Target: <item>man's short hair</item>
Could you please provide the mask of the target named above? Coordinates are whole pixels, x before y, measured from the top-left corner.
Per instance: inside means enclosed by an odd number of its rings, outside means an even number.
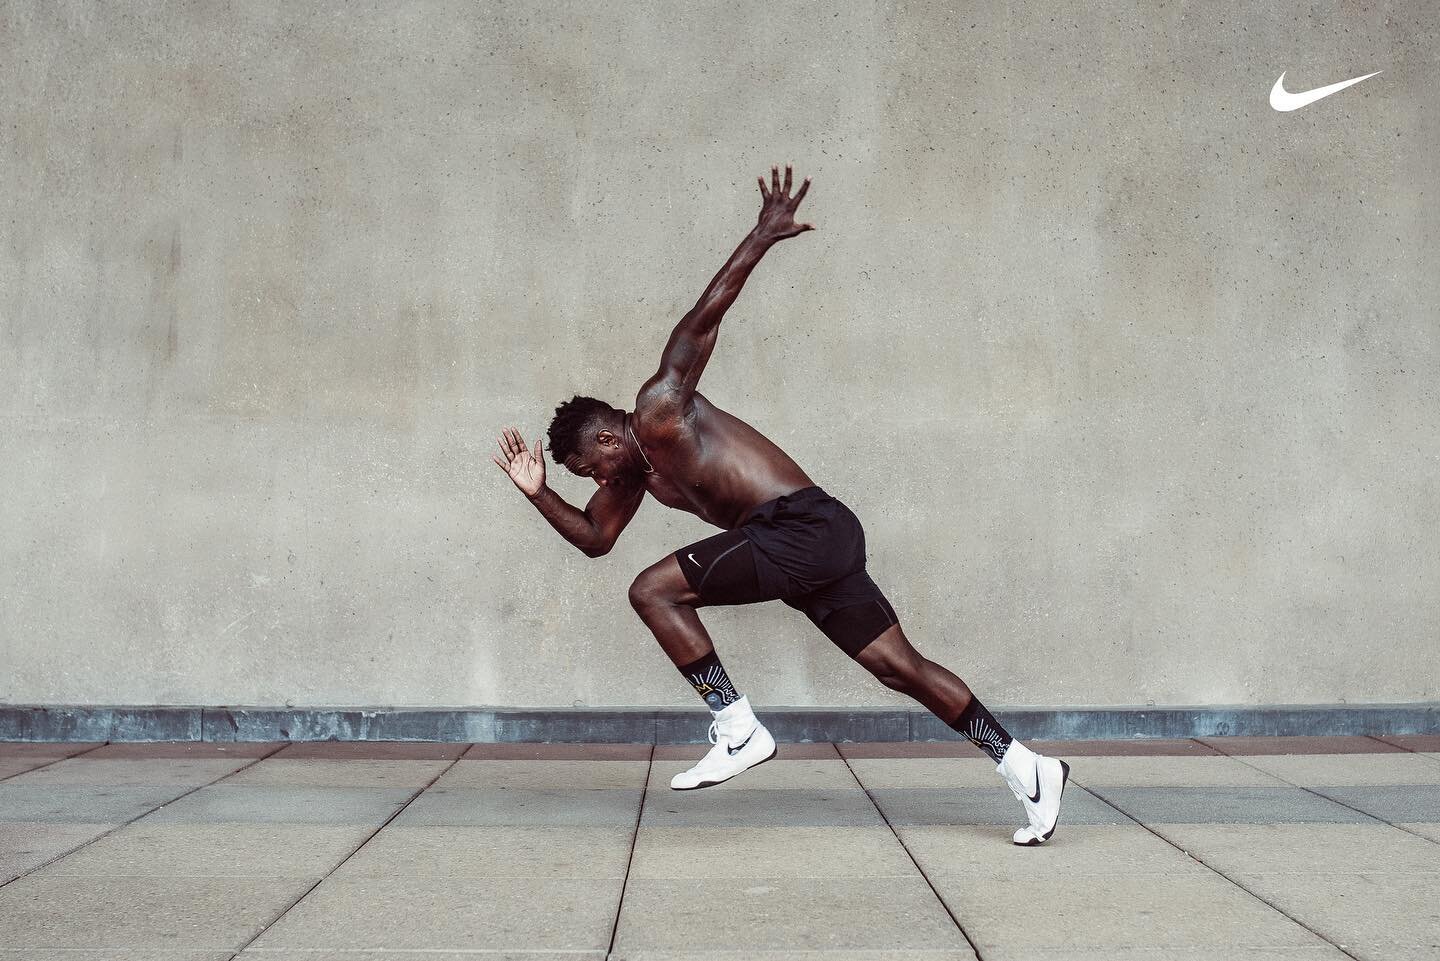
[[[613,414],[622,413],[607,403],[594,398],[578,395],[558,406],[548,429],[548,445],[552,459],[558,464],[562,464],[580,450],[587,437],[600,423],[609,419]]]

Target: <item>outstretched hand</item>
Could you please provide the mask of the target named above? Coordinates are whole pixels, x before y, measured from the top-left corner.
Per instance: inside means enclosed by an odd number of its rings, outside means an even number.
[[[768,189],[763,176],[758,177],[763,200],[757,229],[766,240],[776,241],[797,235],[802,232],[815,229],[812,223],[796,223],[794,215],[810,184],[810,177],[806,178],[793,197],[789,196],[792,182],[792,167],[787,163],[782,186],[777,165],[772,165],[771,183]]]
[[[493,459],[523,493],[532,497],[539,492],[544,485],[545,475],[545,464],[542,441],[537,438],[533,453],[528,449],[522,437],[515,428],[505,428],[498,440],[505,460],[492,454]]]

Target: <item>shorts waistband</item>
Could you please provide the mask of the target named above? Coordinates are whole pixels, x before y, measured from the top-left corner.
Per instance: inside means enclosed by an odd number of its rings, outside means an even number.
[[[748,516],[753,517],[766,515],[791,503],[798,501],[829,497],[821,486],[808,486],[777,497],[763,503],[755,508]]]

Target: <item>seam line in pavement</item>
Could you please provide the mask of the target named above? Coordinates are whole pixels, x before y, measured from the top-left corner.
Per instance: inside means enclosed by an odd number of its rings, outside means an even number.
[[[383,821],[353,849],[305,890],[235,951],[232,960],[239,957],[259,938],[292,910],[361,850],[417,799],[455,766],[468,753],[468,748],[454,758]]]
[[[964,938],[978,960],[985,961],[976,944],[945,900],[940,894],[911,851],[889,820],[886,814],[850,764],[850,759],[832,743],[838,753],[857,784],[861,788],[897,841],[910,859],[938,902],[945,911]]]
[[[1440,840],[1434,839],[1339,799],[1326,794],[1321,790],[1294,782],[1274,772],[1266,770],[1250,763],[1240,756],[1229,756],[1253,769],[1306,792],[1412,836],[1434,844],[1440,844]]]
[[[240,767],[221,776],[189,789],[150,808],[142,813],[53,857],[11,878],[0,883],[1,888],[43,869],[98,841],[103,839],[154,813],[166,805],[175,803],[188,796],[248,769],[282,749],[284,745],[280,745],[266,754],[252,759]],[[73,756],[77,757],[91,752],[86,751]]]
[[[89,748],[70,754],[52,760],[0,778],[0,782],[49,767],[60,762],[83,756],[106,746],[112,743],[107,741]]]
[[[609,959],[613,953],[623,906],[635,849],[638,842],[638,835],[643,817],[643,811],[652,771],[656,745],[653,741],[650,746],[650,754],[644,783],[642,787],[630,849],[625,871],[615,909],[615,916],[608,944],[602,955],[603,959]]]
[[[1107,798],[1095,788],[1084,785],[1073,777],[1069,780],[1126,818],[1195,862],[1262,903],[1290,921],[1356,961],[1361,961],[1360,957],[1337,942],[1311,927],[1293,915],[1166,837]]]

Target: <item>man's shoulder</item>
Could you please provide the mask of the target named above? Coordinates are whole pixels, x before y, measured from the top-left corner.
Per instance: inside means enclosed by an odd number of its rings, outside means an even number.
[[[661,383],[647,383],[637,395],[633,417],[636,429],[645,439],[658,443],[678,439],[693,429],[695,421],[707,403],[698,392],[691,392],[688,398],[685,393],[680,390]]]

